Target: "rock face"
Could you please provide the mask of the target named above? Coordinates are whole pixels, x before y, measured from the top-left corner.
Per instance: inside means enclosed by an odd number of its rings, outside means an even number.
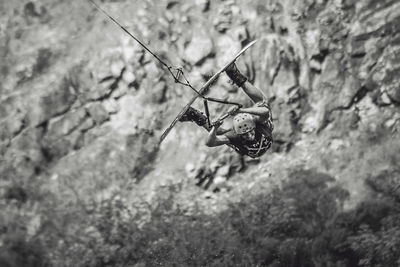
[[[94,179],[98,184],[112,176],[122,188],[123,181],[145,181],[152,169],[166,168],[165,176],[185,176],[182,171],[188,165],[188,173],[200,184],[214,179],[220,184],[225,184],[249,163],[229,150],[208,149],[202,145],[206,133],[194,125],[176,126],[160,148],[157,138],[193,94],[189,87],[175,83],[167,68],[85,1],[69,2],[42,0],[23,5],[17,1],[1,2],[0,41],[0,71],[0,172],[6,184],[14,179],[25,185],[34,178],[47,182],[50,177],[76,177],[70,182],[77,188],[84,179]],[[274,145],[269,156],[262,158],[258,165],[265,169],[270,160],[280,166],[304,164],[348,178],[359,171],[347,167],[349,158],[342,153],[352,145],[360,150],[399,132],[400,78],[400,2],[395,0],[331,1],[220,1],[192,0],[153,4],[149,0],[133,4],[128,1],[102,1],[103,8],[108,10],[130,31],[139,37],[176,74],[176,68],[181,67],[190,85],[198,90],[208,77],[251,40],[259,39],[255,45],[237,60],[238,67],[268,98],[274,118]],[[209,91],[209,96],[251,104],[243,92],[227,82],[224,73]],[[213,118],[227,110],[226,106],[212,103],[209,108]],[[79,193],[83,199],[91,188],[87,183]],[[105,182],[104,191],[113,187],[113,182]],[[200,101],[193,105],[202,109]]]
[[[213,51],[213,44],[211,39],[210,36],[208,36],[206,32],[199,34],[196,32],[189,44],[186,48],[185,51],[185,58],[191,65],[195,65],[198,64],[206,59]],[[199,28],[200,32],[202,31]]]

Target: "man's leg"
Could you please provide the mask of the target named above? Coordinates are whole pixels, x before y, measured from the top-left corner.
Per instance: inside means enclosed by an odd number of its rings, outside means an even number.
[[[237,85],[251,98],[254,103],[260,102],[264,100],[264,97],[261,91],[249,82],[247,81],[247,77],[244,76],[237,68],[235,63],[232,63],[226,70],[226,72],[229,78]]]
[[[265,98],[260,90],[252,84],[250,82],[246,81],[241,87],[246,94],[251,98],[254,103],[262,102]]]
[[[207,118],[203,113],[196,109],[192,107],[189,107],[189,108],[179,121],[181,122],[192,121],[190,122],[195,122],[197,125],[202,127],[208,131],[212,130],[211,129],[211,126],[208,124],[207,119]],[[231,130],[228,129],[225,129],[221,127],[220,127],[217,132],[217,135],[223,134]]]

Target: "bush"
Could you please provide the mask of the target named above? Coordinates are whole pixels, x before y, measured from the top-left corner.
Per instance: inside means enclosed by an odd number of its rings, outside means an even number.
[[[2,220],[2,225],[13,225],[5,232],[6,240],[0,255],[1,266],[277,266],[397,266],[399,261],[400,233],[400,219],[399,206],[391,198],[378,199],[362,203],[354,209],[346,212],[342,211],[342,204],[348,196],[348,192],[337,186],[330,186],[333,178],[323,174],[309,170],[297,170],[292,172],[291,179],[278,188],[273,189],[270,194],[244,197],[239,201],[230,204],[229,208],[217,215],[206,215],[199,209],[188,211],[180,209],[174,198],[175,193],[181,189],[173,186],[158,194],[158,200],[151,204],[143,202],[134,206],[127,206],[126,201],[117,194],[99,203],[63,203],[56,196],[46,195],[40,209],[41,227],[34,236],[29,236],[23,222],[29,222],[32,218],[22,216],[21,211],[28,208],[29,201],[21,206],[10,207],[1,214],[8,214],[7,220]]]

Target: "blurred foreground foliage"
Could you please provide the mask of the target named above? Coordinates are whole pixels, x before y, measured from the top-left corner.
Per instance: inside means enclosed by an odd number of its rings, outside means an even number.
[[[116,195],[98,203],[86,203],[81,201],[66,203],[49,193],[42,195],[40,208],[35,207],[26,195],[13,188],[14,198],[9,193],[3,204],[0,225],[2,232],[0,258],[0,266],[181,266],[367,266],[398,266],[400,262],[400,206],[397,198],[384,194],[345,212],[343,206],[350,193],[334,184],[334,179],[328,175],[309,170],[297,170],[292,172],[290,179],[267,195],[243,197],[239,202],[231,203],[230,207],[217,215],[205,215],[195,206],[190,210],[180,208],[173,197],[180,187],[171,186],[159,193],[158,201],[151,205],[145,202],[132,206],[127,206],[125,200]],[[382,186],[382,177],[378,178]]]

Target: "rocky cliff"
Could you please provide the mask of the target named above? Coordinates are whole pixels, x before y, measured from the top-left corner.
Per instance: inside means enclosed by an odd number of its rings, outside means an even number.
[[[88,1],[0,1],[1,12],[0,51],[1,55],[0,114],[1,194],[6,204],[10,199],[24,204],[28,211],[40,213],[42,200],[50,195],[69,208],[78,199],[86,203],[95,203],[118,194],[127,206],[141,199],[151,201],[159,188],[169,185],[180,185],[182,189],[175,193],[181,206],[205,205],[207,211],[219,211],[242,195],[267,193],[272,187],[290,179],[293,169],[312,170],[333,177],[331,184],[342,186],[349,194],[343,208],[350,209],[371,196],[366,181],[383,189],[388,182],[396,184],[399,158],[400,98],[400,2],[395,0],[320,0],[298,1],[294,0],[212,1],[202,0],[180,1],[99,1],[100,6],[172,66],[183,68],[186,77],[195,88],[200,88],[207,78],[251,40],[258,39],[257,43],[238,60],[237,65],[265,95],[271,104],[274,120],[274,144],[269,154],[256,161],[241,157],[228,148],[208,148],[203,145],[207,133],[193,124],[178,124],[162,144],[158,146],[158,138],[174,117],[194,94],[189,88],[176,84],[165,67],[101,13]],[[251,104],[241,90],[230,84],[224,73],[208,92],[209,96]],[[40,229],[41,219],[33,215],[26,219],[33,235]],[[228,106],[212,103],[209,107],[214,118],[226,111]],[[196,184],[222,192],[205,196]],[[197,101],[194,106],[202,110],[202,101]],[[398,191],[390,192],[398,197]]]

